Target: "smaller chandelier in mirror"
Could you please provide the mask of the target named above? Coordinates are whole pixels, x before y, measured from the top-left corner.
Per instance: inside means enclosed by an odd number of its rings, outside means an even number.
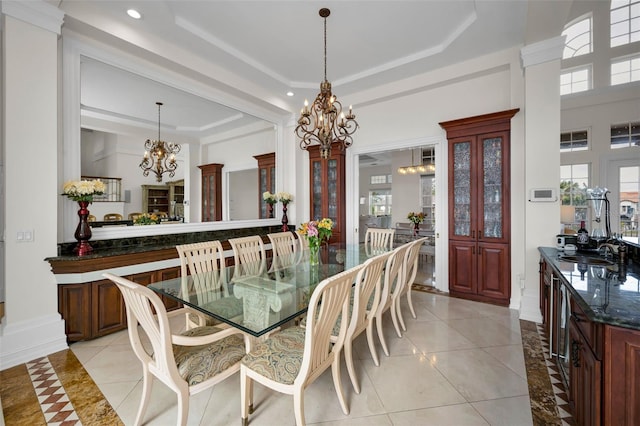
[[[331,143],[338,142],[344,150],[352,144],[352,134],[359,128],[350,105],[347,115],[343,112],[342,105],[332,93],[331,84],[327,79],[327,44],[326,19],[330,14],[330,10],[326,8],[321,8],[319,14],[324,20],[324,79],[320,86],[320,92],[311,106],[305,101],[295,132],[300,139],[300,148],[306,150],[311,144],[316,143],[320,145],[320,154],[323,159],[329,158],[331,150]]]
[[[147,139],[145,143],[145,149],[144,158],[140,164],[144,177],[148,176],[150,171],[155,173],[157,182],[161,182],[164,173],[168,173],[168,177],[174,177],[177,166],[176,159],[176,155],[181,149],[180,145],[175,143],[162,141],[160,137],[160,109],[163,104],[162,102],[155,102],[158,106],[158,140]]]

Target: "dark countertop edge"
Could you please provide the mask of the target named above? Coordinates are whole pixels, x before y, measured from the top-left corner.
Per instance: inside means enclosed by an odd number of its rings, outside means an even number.
[[[640,330],[640,319],[637,321],[631,322],[625,319],[608,315],[599,316],[594,313],[590,306],[566,279],[556,264],[559,251],[555,248],[551,247],[538,247],[538,251],[548,262],[570,291],[572,297],[578,304],[587,316],[591,322],[631,329]]]

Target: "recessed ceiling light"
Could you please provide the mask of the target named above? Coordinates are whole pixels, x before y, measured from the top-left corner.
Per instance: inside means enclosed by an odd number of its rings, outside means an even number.
[[[285,94],[290,97],[294,96],[294,93],[290,91],[289,91]]]
[[[141,15],[142,16],[137,10],[133,9],[129,9],[128,8],[127,13],[131,18],[136,19],[141,19]]]

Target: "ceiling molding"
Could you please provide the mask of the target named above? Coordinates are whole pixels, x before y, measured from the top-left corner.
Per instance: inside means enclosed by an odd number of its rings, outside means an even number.
[[[524,46],[521,50],[521,59],[523,68],[548,62],[562,59],[562,55],[565,43],[565,36],[559,36]]]
[[[64,17],[64,12],[53,6],[42,1],[10,1],[4,0],[0,2],[0,11],[4,14],[14,18],[60,35]]]

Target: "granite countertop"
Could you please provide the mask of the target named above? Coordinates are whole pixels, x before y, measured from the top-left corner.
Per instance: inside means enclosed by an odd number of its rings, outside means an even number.
[[[551,265],[568,286],[572,297],[584,311],[591,321],[639,330],[640,330],[640,265],[630,262],[625,265],[614,263],[610,265],[599,265],[589,261],[589,255],[591,258],[598,257],[591,254],[576,253],[577,257],[584,256],[584,261],[574,262],[563,261],[561,257],[565,253],[552,247],[540,247],[539,250],[542,255]]]

